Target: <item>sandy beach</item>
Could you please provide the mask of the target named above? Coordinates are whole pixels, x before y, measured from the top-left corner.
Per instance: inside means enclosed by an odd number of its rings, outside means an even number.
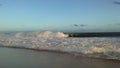
[[[26,68],[90,68],[88,67],[93,68],[119,68],[120,66],[120,61],[112,60],[99,59],[84,57],[78,56],[74,56],[66,53],[56,52],[46,51],[42,51],[28,50],[24,49],[8,48],[0,48],[0,55],[1,53],[0,60],[1,60],[0,63],[0,67],[5,68],[22,68],[20,67],[24,68],[28,67]]]

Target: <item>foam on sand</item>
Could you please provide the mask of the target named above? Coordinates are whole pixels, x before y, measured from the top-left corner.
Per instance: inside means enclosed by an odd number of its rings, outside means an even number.
[[[71,53],[77,55],[81,55],[90,57],[94,57],[108,59],[115,59],[120,60],[120,38],[110,37],[112,38],[108,37],[104,37],[100,38],[95,37],[87,38],[68,38],[68,35],[61,32],[57,32],[55,33],[48,31],[44,32],[38,32],[24,33],[20,33],[5,35],[7,34],[0,34],[0,43],[2,48],[2,46],[9,47],[25,48],[32,49],[36,49],[41,50],[39,49],[50,50],[59,51]]]

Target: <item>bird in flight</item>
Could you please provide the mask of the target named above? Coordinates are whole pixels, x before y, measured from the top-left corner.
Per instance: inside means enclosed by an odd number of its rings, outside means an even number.
[[[79,24],[74,24],[75,27],[82,27],[87,26],[83,24],[77,25]]]
[[[82,24],[79,26],[83,27],[87,25]]]
[[[74,24],[75,27],[78,27],[80,25]]]

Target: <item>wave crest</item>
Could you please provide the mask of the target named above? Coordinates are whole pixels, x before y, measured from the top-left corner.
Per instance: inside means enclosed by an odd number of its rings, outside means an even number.
[[[47,32],[39,32],[27,33],[16,33],[14,36],[18,38],[23,37],[39,37],[37,38],[42,37],[47,38],[51,37],[64,38],[68,37],[68,34],[64,34],[63,32],[56,32],[56,33],[49,31],[45,31]]]

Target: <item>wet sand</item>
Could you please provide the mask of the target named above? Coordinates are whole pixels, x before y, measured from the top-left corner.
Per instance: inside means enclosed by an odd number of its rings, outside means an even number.
[[[118,68],[120,67],[120,63],[119,61],[111,60],[96,59],[94,58],[81,57],[75,56],[65,53],[44,51],[40,51],[30,50],[24,49],[8,48],[2,48],[1,46],[0,51],[0,68]]]

